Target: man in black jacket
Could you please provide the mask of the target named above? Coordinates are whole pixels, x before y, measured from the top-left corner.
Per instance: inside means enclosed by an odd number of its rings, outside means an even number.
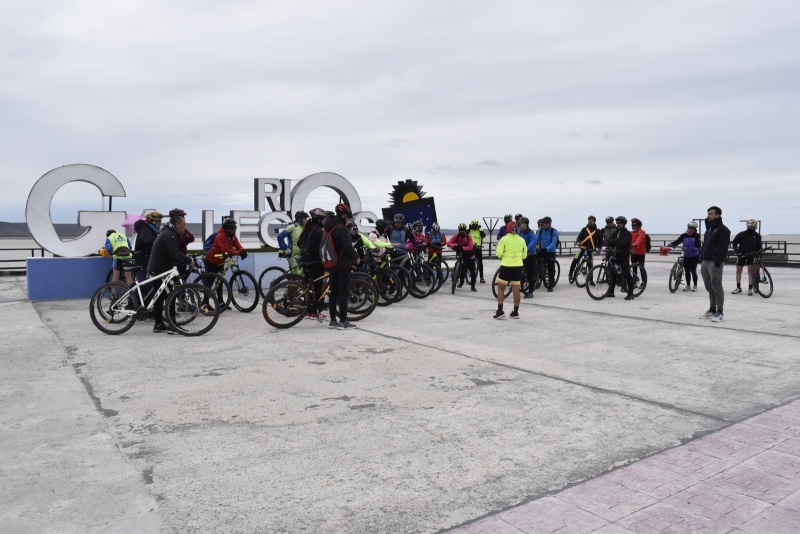
[[[625,226],[627,223],[627,218],[623,216],[618,216],[615,220],[616,224],[616,228],[605,243],[609,250],[609,254],[616,259],[621,269],[621,274],[624,278],[627,284],[628,294],[624,300],[633,300],[634,283],[630,267],[631,232]],[[609,271],[612,277],[612,282],[607,297],[615,297],[614,293],[618,276],[613,265],[609,264]]]
[[[724,302],[724,290],[722,286],[723,269],[730,243],[730,231],[723,223],[721,216],[721,209],[715,205],[707,209],[706,230],[701,251],[701,273],[705,288],[709,292],[710,309],[699,317],[708,318],[715,322],[724,322],[723,308]]]
[[[168,271],[174,266],[181,266],[188,265],[194,268],[194,262],[192,258],[182,253],[179,248],[181,235],[186,231],[186,222],[182,216],[175,215],[170,218],[170,223],[158,235],[153,244],[147,269],[147,273],[152,277]],[[155,324],[152,331],[157,333],[167,330],[162,317],[164,302],[167,296],[167,290],[159,296],[154,305]]]
[[[760,251],[762,246],[761,235],[757,232],[758,220],[751,219],[746,222],[746,230],[737,234],[732,241],[733,250],[737,257],[736,272],[736,289],[731,293],[736,294],[742,293],[741,284],[741,280],[743,268],[746,265],[748,269],[748,296],[754,295],[753,286],[753,281],[754,265],[756,257],[756,253]]]
[[[304,272],[309,280],[313,280],[315,295],[321,295],[322,289],[322,277],[325,271],[320,258],[319,249],[323,234],[323,222],[327,215],[324,209],[315,208],[309,211],[309,219],[304,226],[297,242],[301,252],[301,262],[303,266]],[[322,312],[320,300],[316,298],[308,312],[310,316],[320,321],[326,316]]]
[[[347,306],[350,287],[352,266],[360,262],[358,253],[352,245],[351,238],[346,226],[347,221],[352,218],[352,212],[347,205],[340,203],[335,207],[335,214],[326,218],[323,225],[324,231],[329,232],[333,239],[334,247],[339,257],[337,264],[329,270],[329,280],[330,284],[329,303],[330,320],[329,327],[343,330],[356,329],[347,319]],[[337,305],[339,322],[337,322]]]

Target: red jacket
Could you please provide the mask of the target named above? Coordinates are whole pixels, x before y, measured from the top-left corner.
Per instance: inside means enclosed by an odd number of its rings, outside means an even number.
[[[221,227],[216,236],[210,249],[205,256],[205,260],[215,265],[221,265],[225,260],[225,258],[215,256],[226,253],[231,256],[237,256],[240,252],[245,250],[236,236],[229,237],[224,229]]]
[[[640,228],[636,229],[631,231],[631,246],[630,255],[646,255],[646,232]]]

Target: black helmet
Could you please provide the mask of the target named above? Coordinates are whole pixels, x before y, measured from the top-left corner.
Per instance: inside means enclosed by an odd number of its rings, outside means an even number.
[[[315,208],[310,211],[310,216],[312,219],[324,219],[327,215],[326,211],[320,208]]]
[[[393,218],[394,222],[398,222],[403,223],[405,219],[404,215],[401,213],[396,213]]]
[[[222,228],[226,229],[234,229],[234,231],[237,227],[237,224],[235,220],[230,218],[227,219],[222,222]]]
[[[634,218],[631,219],[631,223],[632,225],[641,226],[642,223],[640,219],[634,217]]]
[[[514,217],[515,222],[517,222],[524,216],[520,213],[519,213],[514,216]]]
[[[466,223],[463,223],[463,222],[458,225],[458,230],[461,231],[467,231],[467,227]]]
[[[108,237],[113,234],[117,232],[115,231],[117,230],[109,229],[106,234],[106,237]]]
[[[595,222],[596,222],[596,217],[592,215],[589,215],[587,219],[587,220],[591,220]]]
[[[504,223],[506,224],[512,220],[513,218],[511,214],[506,214],[504,217]]]
[[[388,225],[387,221],[383,219],[378,219],[375,223],[375,228],[379,231],[377,232],[382,232]]]
[[[294,220],[295,222],[299,222],[305,219],[309,219],[309,214],[304,211],[299,211],[295,213]]]
[[[606,223],[613,222],[614,222],[614,218],[611,216],[607,216],[605,219]]]
[[[617,216],[615,220],[616,223],[620,223],[627,224],[627,218],[624,216]]]
[[[529,222],[529,218],[523,216],[520,220],[519,223],[520,224],[524,224],[529,225],[530,221]]]
[[[352,219],[352,212],[347,205],[343,203],[339,203],[335,208],[335,212],[337,216],[345,216]]]
[[[424,227],[424,223],[420,220],[418,220],[414,222],[412,226],[416,229],[417,228],[421,229]]]
[[[542,220],[543,223],[552,223],[552,219],[548,216],[545,216]]]
[[[539,225],[543,224],[544,220],[542,219],[538,219],[537,221],[537,225]]]

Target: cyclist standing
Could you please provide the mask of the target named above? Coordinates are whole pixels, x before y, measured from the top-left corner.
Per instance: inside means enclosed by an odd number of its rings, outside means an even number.
[[[299,238],[304,225],[309,217],[308,213],[301,211],[295,213],[293,224],[289,225],[278,234],[277,239],[282,256],[288,256],[289,267],[292,272],[296,271],[298,267],[297,258],[300,258]]]
[[[458,233],[448,241],[447,246],[455,250],[460,253],[464,267],[461,271],[458,283],[458,287],[462,287],[465,279],[467,270],[469,270],[472,276],[471,291],[477,291],[475,285],[477,277],[475,257],[473,248],[474,246],[472,239],[467,232],[467,225],[461,222],[458,226]]]
[[[357,328],[347,320],[347,308],[351,277],[351,269],[360,262],[358,253],[352,245],[350,234],[346,227],[347,221],[352,219],[352,212],[346,204],[340,202],[335,209],[335,215],[327,217],[323,224],[324,232],[329,232],[332,237],[335,248],[339,258],[335,266],[329,270],[329,282],[330,286],[329,301],[329,307],[330,319],[329,328],[336,328],[340,330],[348,330]],[[336,321],[337,313],[337,305],[339,321]]]
[[[112,258],[112,281],[119,281],[120,272],[123,272],[124,260],[130,260],[133,256],[131,251],[132,247],[130,242],[126,236],[114,230],[108,230],[105,244],[105,248]],[[130,271],[124,271],[126,281],[129,286],[132,284],[132,277]]]
[[[526,275],[529,282],[528,287],[528,291],[523,295],[525,299],[533,298],[533,293],[535,288],[535,284],[530,282],[534,280],[536,264],[536,232],[530,228],[528,217],[522,217],[519,226],[518,235],[525,241],[527,250],[526,256],[523,259],[523,267]]]
[[[143,268],[141,272],[143,277],[147,269],[150,256],[153,244],[160,230],[163,216],[159,211],[154,211],[147,214],[144,220],[139,220],[134,223],[134,229],[137,235],[134,245],[136,264]]]
[[[520,303],[520,284],[523,272],[523,262],[528,253],[528,247],[524,239],[517,235],[518,228],[516,222],[509,222],[506,228],[508,233],[497,243],[496,256],[502,260],[498,277],[498,309],[492,318],[497,319],[503,319],[505,315],[503,307],[506,286],[510,284],[512,288],[514,309],[509,316],[514,319],[519,319],[518,311]]]
[[[230,256],[239,256],[243,259],[247,257],[247,252],[238,239],[236,235],[237,225],[234,219],[226,218],[223,222],[221,227],[214,239],[211,247],[205,256],[205,260],[206,270],[213,273],[219,273],[223,270],[225,261],[225,255]]]
[[[498,230],[496,238],[497,237],[498,243],[501,238],[506,235],[507,231],[507,224],[513,220],[512,214],[506,214],[503,219],[504,223]]]
[[[587,225],[582,229],[577,238],[575,243],[580,249],[571,263],[569,271],[569,282],[573,283],[576,277],[575,269],[583,255],[588,254],[589,260],[589,269],[592,269],[594,250],[598,248],[600,244],[600,232],[596,225],[596,218],[591,214],[587,219]]]
[[[186,230],[186,223],[184,217],[176,215],[171,217],[168,226],[161,231],[153,244],[146,272],[151,276],[156,276],[170,270],[174,266],[188,265],[191,269],[195,266],[193,259],[180,251],[179,247],[180,237]],[[154,324],[153,333],[159,333],[167,330],[163,317],[163,306],[169,290],[161,293],[154,303]]]
[[[628,293],[624,300],[633,300],[634,283],[630,268],[631,233],[625,226],[627,223],[627,218],[623,216],[618,216],[615,220],[617,228],[612,233],[607,242],[608,252],[611,256],[617,260],[618,266],[621,270],[621,274],[625,280],[627,285]],[[606,296],[611,298],[616,297],[614,293],[619,273],[617,273],[615,266],[609,264],[609,270],[612,279],[609,292]]]
[[[298,239],[298,245],[300,249],[300,256],[306,278],[314,283],[314,294],[318,296],[322,294],[322,278],[325,272],[319,254],[320,243],[323,237],[323,222],[327,215],[325,209],[315,208],[310,211],[310,218],[305,224]],[[321,301],[312,302],[312,309],[308,311],[311,317],[325,318],[321,308]]]
[[[698,278],[697,271],[697,267],[699,260],[701,242],[697,229],[698,225],[696,221],[692,221],[687,224],[687,228],[686,232],[667,245],[673,248],[680,244],[682,245],[684,252],[683,264],[686,275],[686,286],[683,291],[696,291]]]
[[[447,241],[445,234],[441,230],[438,222],[433,222],[430,233],[427,233],[426,238],[428,257],[429,261],[434,261],[439,265],[441,262],[441,256],[443,251],[443,247]]]
[[[632,228],[631,235],[631,254],[630,259],[631,263],[638,263],[644,266],[646,254],[647,233],[642,228],[642,223],[640,219],[636,218],[632,218],[631,221]],[[636,274],[638,269],[634,268],[634,274]]]
[[[418,254],[422,254],[427,248],[427,244],[425,240],[424,227],[424,223],[420,220],[413,222],[412,231],[406,242],[406,250],[410,252],[415,256]]]
[[[188,245],[195,241],[195,237],[188,229],[188,225],[184,232],[180,237],[179,244],[179,249],[183,254],[188,255]],[[187,214],[183,209],[175,208],[169,211],[169,215],[170,219],[175,216],[179,216],[185,218]],[[182,277],[186,280],[190,272],[187,265],[182,274]]]
[[[537,240],[538,254],[543,257],[546,263],[548,275],[550,283],[548,284],[547,291],[552,293],[555,277],[555,258],[559,236],[558,231],[551,226],[553,220],[548,216],[542,218],[542,227],[537,233]]]
[[[753,284],[755,254],[762,249],[762,242],[761,235],[757,232],[758,220],[751,219],[746,222],[746,230],[739,233],[733,238],[732,245],[734,252],[737,256],[736,277],[736,288],[732,293],[737,294],[742,292],[741,285],[741,279],[743,268],[746,264],[748,271],[748,296],[754,295]]]
[[[472,237],[474,246],[478,273],[479,273],[480,283],[485,283],[482,259],[482,244],[483,240],[487,235],[481,227],[478,219],[473,219],[470,224],[468,233]]]

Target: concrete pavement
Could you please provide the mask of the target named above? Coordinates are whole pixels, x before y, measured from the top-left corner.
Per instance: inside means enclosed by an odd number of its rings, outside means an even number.
[[[651,511],[663,525],[676,496],[737,466],[764,472],[777,447],[732,460],[690,448],[738,427],[733,425],[800,397],[800,373],[797,365],[800,271],[774,268],[775,294],[771,299],[726,295],[726,323],[716,324],[696,318],[708,306],[705,292],[670,294],[667,289],[668,258],[648,258],[649,287],[640,299],[594,301],[563,278],[554,292],[523,301],[520,320],[491,321],[495,306],[488,283],[476,294],[461,290],[380,308],[353,332],[340,332],[307,320],[287,331],[273,330],[258,313],[225,312],[212,332],[197,339],[151,333],[152,323],[139,324],[122,336],[104,336],[90,322],[87,301],[26,302],[19,278],[0,277],[0,337],[10,354],[2,359],[3,488],[0,492],[0,522],[16,531],[257,532],[435,532],[459,527],[468,531],[555,531],[559,523],[525,524],[509,517],[546,516],[544,510],[563,510],[566,517],[586,514],[586,529],[640,529],[631,517]],[[670,481],[686,462],[704,474],[715,470],[701,465],[706,456],[728,466],[704,478],[684,472],[695,484],[675,484],[670,495],[652,494],[648,476],[634,471],[652,464]],[[792,508],[782,501],[763,501],[768,507],[747,501],[757,513]],[[800,486],[800,478],[786,467],[780,476]],[[726,267],[726,290],[732,290],[733,268]],[[487,279],[497,262],[487,262]],[[566,523],[564,533],[579,529]]]

